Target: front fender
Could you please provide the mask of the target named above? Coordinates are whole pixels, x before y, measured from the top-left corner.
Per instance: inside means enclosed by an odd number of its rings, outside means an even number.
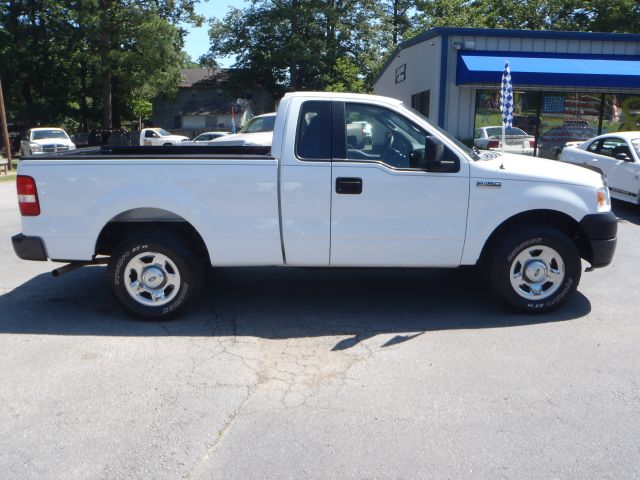
[[[546,210],[557,211],[569,216],[578,222],[586,215],[597,211],[596,202],[596,195],[593,188],[561,184],[504,180],[487,186],[479,185],[480,181],[476,179],[472,179],[466,239],[461,263],[465,265],[471,265],[476,263],[486,242],[494,231],[503,223],[509,219],[524,212],[536,210]],[[496,183],[501,184],[498,188]]]

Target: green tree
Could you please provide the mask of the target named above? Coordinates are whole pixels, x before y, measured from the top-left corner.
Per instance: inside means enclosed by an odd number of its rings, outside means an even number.
[[[175,91],[180,80],[180,69],[187,59],[182,51],[185,32],[182,26],[186,23],[199,24],[204,20],[193,12],[196,0],[11,0],[0,4],[0,73],[5,80],[9,109],[33,125],[40,123],[60,123],[71,117],[78,119],[82,129],[99,121],[106,127],[119,124],[122,118],[136,118],[131,106],[133,99],[149,100],[157,95]]]
[[[371,54],[381,46],[370,38],[367,24],[374,22],[375,13],[374,4],[371,0],[283,0],[276,2],[265,0],[256,0],[246,9],[232,9],[223,20],[210,21],[211,48],[209,54],[213,58],[232,55],[238,59],[234,67],[249,70],[262,79],[275,96],[285,90],[322,89],[337,80],[333,75],[342,75],[345,71],[335,68],[339,59],[360,66],[362,77],[366,75],[367,66],[371,65]]]

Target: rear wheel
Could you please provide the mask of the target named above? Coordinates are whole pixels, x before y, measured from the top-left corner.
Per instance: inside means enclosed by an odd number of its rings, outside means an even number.
[[[567,235],[557,229],[540,225],[539,227],[531,227],[505,237],[498,247],[492,260],[491,275],[493,288],[506,302],[519,311],[538,313],[548,312],[562,305],[577,288],[581,275],[581,264],[580,257],[575,245]]]
[[[124,240],[113,251],[107,271],[110,284],[117,299],[126,310],[139,317],[151,320],[163,320],[171,317],[180,311],[196,297],[201,287],[203,279],[203,268],[189,249],[188,241],[169,232],[153,230],[139,232]]]

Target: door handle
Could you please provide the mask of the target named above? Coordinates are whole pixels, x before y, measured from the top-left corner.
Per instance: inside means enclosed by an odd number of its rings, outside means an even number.
[[[337,177],[336,180],[336,193],[341,194],[362,194],[362,178],[341,177]]]

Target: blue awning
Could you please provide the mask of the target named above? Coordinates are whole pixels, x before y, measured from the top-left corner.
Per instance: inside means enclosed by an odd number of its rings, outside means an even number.
[[[541,86],[560,86],[606,88],[640,88],[640,56],[569,54],[521,52],[460,51],[458,55],[456,79],[456,85],[475,84],[499,84],[506,60],[510,63],[513,87],[530,85]]]

